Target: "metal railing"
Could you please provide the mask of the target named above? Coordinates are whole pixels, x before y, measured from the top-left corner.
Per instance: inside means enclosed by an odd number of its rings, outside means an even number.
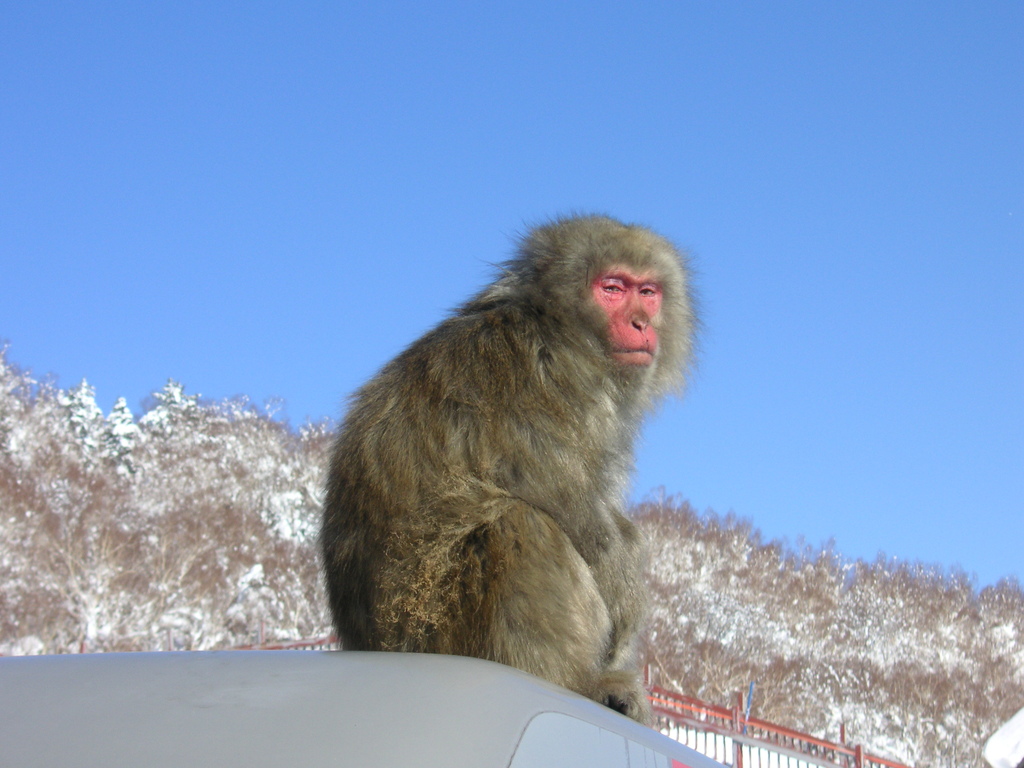
[[[723,764],[739,768],[810,768],[815,765],[830,768],[910,768],[901,763],[865,752],[861,746],[832,742],[776,724],[745,715],[742,705],[742,694],[736,694],[736,704],[731,708],[713,704],[653,685],[648,693],[655,719],[654,727],[661,732]]]

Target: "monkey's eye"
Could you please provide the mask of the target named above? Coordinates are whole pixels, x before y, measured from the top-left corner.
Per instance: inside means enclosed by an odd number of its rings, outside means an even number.
[[[625,288],[621,281],[617,280],[607,280],[602,282],[601,287],[605,292],[613,293],[624,292]]]

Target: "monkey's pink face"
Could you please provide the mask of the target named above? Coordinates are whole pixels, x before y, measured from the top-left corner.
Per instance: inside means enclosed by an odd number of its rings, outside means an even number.
[[[607,314],[612,356],[620,364],[646,366],[651,364],[657,349],[657,333],[651,322],[659,313],[662,300],[662,289],[660,284],[649,276],[636,274],[624,268],[612,268],[598,276],[592,283],[592,294],[596,304]]]

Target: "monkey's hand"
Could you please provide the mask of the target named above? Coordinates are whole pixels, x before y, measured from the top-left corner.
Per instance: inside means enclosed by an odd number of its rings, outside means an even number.
[[[651,711],[648,698],[636,674],[628,671],[617,670],[605,672],[601,680],[601,691],[598,700],[610,708],[623,714],[645,725],[649,725],[651,718]]]

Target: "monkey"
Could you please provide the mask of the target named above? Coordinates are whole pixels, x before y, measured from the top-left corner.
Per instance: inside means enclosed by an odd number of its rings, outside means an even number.
[[[623,513],[635,438],[643,418],[664,395],[681,391],[689,372],[697,323],[686,257],[666,239],[645,228],[602,216],[558,217],[527,232],[494,281],[397,356],[353,396],[331,451],[319,543],[331,617],[343,649],[440,653],[478,657],[510,665],[587,696],[643,723],[651,711],[639,675],[638,640],[646,615],[645,548],[637,528]]]

